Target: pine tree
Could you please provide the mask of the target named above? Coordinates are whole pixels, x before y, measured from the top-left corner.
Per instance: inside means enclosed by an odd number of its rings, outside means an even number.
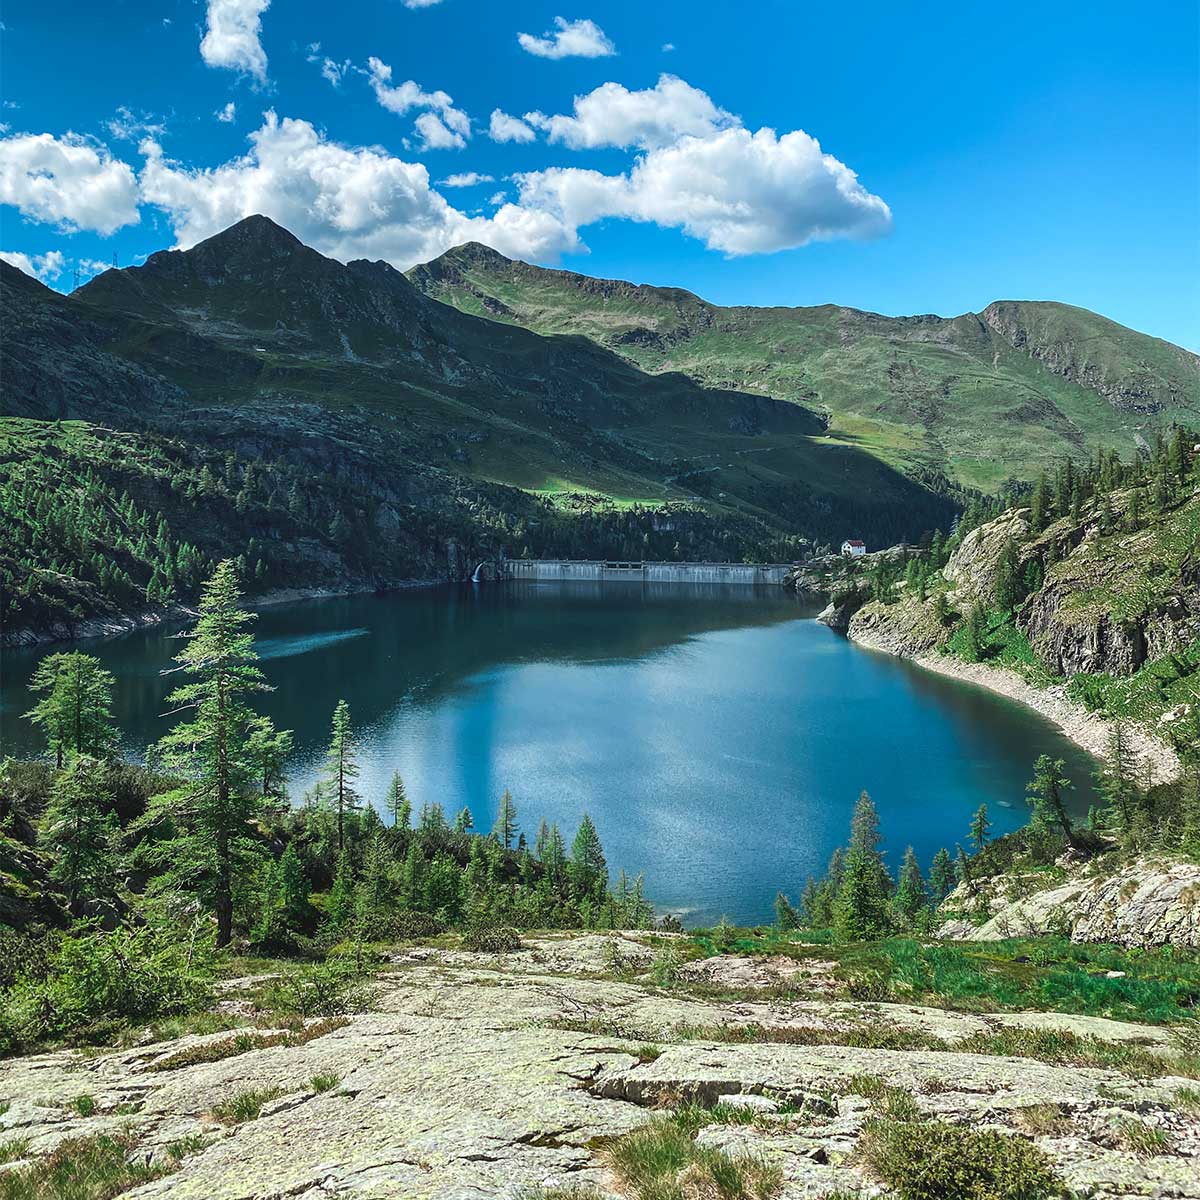
[[[997,565],[997,573],[994,589],[995,605],[1003,612],[1011,612],[1021,600],[1021,579],[1019,558],[1014,540],[1008,537],[1003,545]]]
[[[1053,760],[1047,755],[1041,755],[1035,762],[1035,777],[1027,787],[1033,809],[1033,824],[1043,829],[1058,828],[1069,846],[1078,848],[1078,841],[1065,806],[1064,793],[1073,787],[1069,779],[1064,776],[1065,764],[1063,759]]]
[[[837,938],[843,941],[865,940],[886,934],[888,927],[887,908],[891,882],[880,849],[881,839],[877,812],[868,794],[864,791],[857,802],[851,822],[851,839],[845,858],[844,876],[833,906],[834,927]]]
[[[286,796],[286,762],[293,749],[293,736],[290,730],[277,731],[267,717],[261,717],[252,723],[247,742],[247,749],[254,763],[254,769],[261,795],[265,798],[282,799]]]
[[[468,806],[464,806],[455,817],[454,826],[454,831],[458,833],[469,833],[474,827],[473,818]]]
[[[176,662],[193,679],[167,697],[175,712],[192,713],[192,719],[175,727],[158,743],[164,769],[183,780],[176,789],[152,798],[140,826],[162,828],[164,838],[147,842],[150,862],[161,869],[158,887],[193,892],[213,908],[217,922],[217,946],[227,945],[232,935],[234,891],[251,874],[262,853],[252,831],[264,808],[250,742],[252,732],[263,728],[243,697],[269,690],[257,665],[252,636],[245,627],[255,618],[240,607],[241,596],[233,563],[226,559],[203,588],[197,622]]]
[[[338,701],[333,714],[331,739],[327,753],[322,785],[323,796],[337,814],[337,844],[339,853],[345,848],[345,814],[355,812],[361,807],[360,798],[353,785],[358,776],[357,749],[353,734],[348,703],[343,699]]]
[[[986,804],[981,804],[974,814],[970,827],[969,835],[977,850],[982,850],[987,841],[991,823],[988,818]]]
[[[967,887],[973,895],[977,889],[970,867],[969,861],[961,845],[956,845],[955,870],[957,881]]]
[[[903,923],[912,926],[920,912],[928,906],[929,898],[921,871],[912,846],[908,846],[904,855],[894,902],[894,906]]]
[[[61,652],[49,655],[38,664],[29,684],[30,690],[44,696],[25,716],[41,728],[57,767],[61,769],[69,756],[80,754],[105,761],[116,752],[116,732],[112,717],[113,676],[101,666],[98,659],[80,652]]]
[[[107,766],[93,758],[77,755],[54,778],[47,807],[39,823],[39,841],[52,857],[51,878],[61,886],[73,909],[85,900],[106,898],[114,894],[114,843],[118,830],[115,816],[112,812],[113,798],[107,782]]]
[[[977,602],[970,608],[965,626],[962,656],[969,662],[980,662],[984,656],[987,632],[987,620],[982,604]]]
[[[506,788],[502,796],[495,823],[492,832],[492,837],[506,849],[511,849],[518,830],[516,808],[510,791]]]

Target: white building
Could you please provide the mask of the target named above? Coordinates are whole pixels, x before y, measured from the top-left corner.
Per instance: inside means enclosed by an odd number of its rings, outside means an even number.
[[[848,557],[858,557],[863,556],[867,553],[864,541],[856,539],[846,539],[841,546],[841,555]]]

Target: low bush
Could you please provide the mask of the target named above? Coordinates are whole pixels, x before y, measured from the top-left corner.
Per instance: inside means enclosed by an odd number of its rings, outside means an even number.
[[[517,930],[506,926],[490,925],[473,926],[464,933],[462,941],[462,948],[469,951],[498,954],[510,953],[521,948],[521,942]]]
[[[49,954],[44,975],[24,975],[0,997],[0,1051],[9,1053],[45,1041],[93,1041],[109,1037],[122,1023],[187,1012],[206,1004],[210,997],[211,965],[211,932],[182,930],[163,922],[105,932],[85,926],[61,939]]]
[[[934,1121],[870,1120],[858,1149],[864,1164],[901,1200],[1054,1200],[1067,1195],[1065,1184],[1052,1167],[1048,1158],[1032,1143],[1020,1137],[989,1131],[978,1131]]]
[[[374,990],[352,961],[334,958],[324,963],[294,968],[286,972],[267,989],[264,1002],[277,1013],[303,1017],[337,1017],[368,1010],[374,1002]]]

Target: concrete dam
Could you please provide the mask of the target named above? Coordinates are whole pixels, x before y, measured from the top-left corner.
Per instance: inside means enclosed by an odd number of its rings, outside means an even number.
[[[586,581],[693,584],[776,585],[781,583],[794,564],[698,563],[651,562],[608,560],[548,560],[515,559],[504,562],[502,579],[551,582]]]

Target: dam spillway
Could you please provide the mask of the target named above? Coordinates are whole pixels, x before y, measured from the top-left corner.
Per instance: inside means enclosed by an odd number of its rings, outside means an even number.
[[[664,584],[707,584],[760,585],[781,584],[794,564],[704,563],[647,562],[615,560],[555,560],[515,559],[504,562],[502,578],[511,580],[549,582],[579,581],[634,582]]]

